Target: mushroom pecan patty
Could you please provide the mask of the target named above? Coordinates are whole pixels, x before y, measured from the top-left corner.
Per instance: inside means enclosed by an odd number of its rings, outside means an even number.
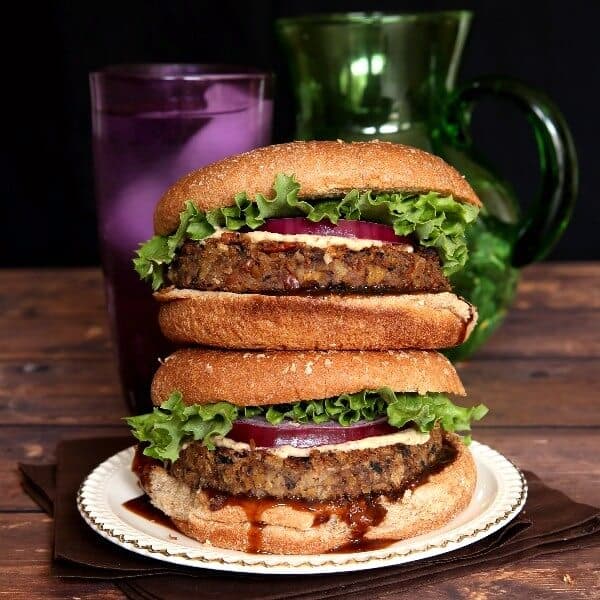
[[[401,245],[387,244],[354,250],[342,245],[334,245],[322,248],[299,242],[252,241],[248,235],[230,232],[200,242],[186,241],[168,270],[168,283],[178,288],[232,292],[237,293],[292,294],[300,292],[327,291],[354,293],[360,292],[433,293],[451,291],[448,281],[442,272],[438,255],[435,250],[419,247],[410,253]]]
[[[290,498],[314,501],[332,500],[342,497],[352,498],[366,494],[393,494],[401,491],[411,482],[435,466],[444,455],[446,451],[441,430],[435,428],[427,442],[417,445],[396,444],[372,449],[345,451],[312,451],[308,457],[281,457],[267,449],[258,448],[251,451],[237,451],[222,447],[210,451],[199,442],[192,443],[182,451],[177,461],[170,465],[169,472],[176,478],[183,481],[193,489],[208,488],[225,494],[284,499]]]

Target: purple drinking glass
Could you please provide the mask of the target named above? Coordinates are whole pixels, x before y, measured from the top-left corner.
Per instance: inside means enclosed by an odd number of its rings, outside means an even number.
[[[225,157],[269,144],[272,116],[271,76],[251,69],[221,65],[154,64],[112,66],[90,74],[95,178],[99,234],[108,308],[123,391],[130,411],[136,414],[150,409],[150,383],[160,358],[171,350],[157,326],[157,308],[148,285],[139,281],[132,264],[135,249],[153,234],[153,211],[156,203],[168,186],[190,171]]]

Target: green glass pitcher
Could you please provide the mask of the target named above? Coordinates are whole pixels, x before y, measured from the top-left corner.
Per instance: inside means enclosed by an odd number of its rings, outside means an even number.
[[[463,359],[473,353],[501,323],[514,296],[520,268],[545,256],[560,237],[568,223],[577,192],[577,158],[570,132],[560,112],[544,94],[518,81],[491,77],[479,78],[457,89],[454,82],[473,14],[466,11],[392,15],[355,13],[311,16],[278,20],[277,31],[288,58],[298,105],[296,139],[386,140],[416,146],[441,156],[465,175],[486,206],[469,234],[470,258],[464,270],[452,278],[455,290],[479,308],[479,324],[468,341],[449,353],[454,360]],[[510,100],[525,113],[532,126],[537,144],[542,178],[537,198],[523,215],[509,185],[475,152],[469,132],[470,117],[475,101],[492,93]]]

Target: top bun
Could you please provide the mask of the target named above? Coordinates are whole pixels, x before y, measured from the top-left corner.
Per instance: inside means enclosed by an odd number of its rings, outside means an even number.
[[[225,401],[241,406],[259,406],[329,398],[343,394],[388,387],[397,392],[441,392],[464,395],[465,391],[455,369],[446,357],[434,351],[413,350],[380,352],[376,351],[279,351],[251,352],[215,350],[195,348],[179,350],[166,359],[154,376],[151,392],[153,404],[158,405],[167,400],[172,391],[181,391],[185,404],[207,404]]]
[[[179,215],[189,200],[199,209],[205,211],[234,204],[234,195],[245,191],[252,200],[257,193],[270,197],[275,176],[279,173],[294,175],[301,186],[299,197],[327,197],[344,194],[353,189],[381,192],[438,192],[443,195],[452,195],[456,200],[479,206],[481,202],[466,180],[452,167],[440,158],[417,148],[388,142],[373,141],[369,142],[312,141],[287,143],[260,148],[224,159],[192,172],[182,178],[169,188],[157,205],[154,217],[155,234],[167,235],[175,231],[179,223]]]

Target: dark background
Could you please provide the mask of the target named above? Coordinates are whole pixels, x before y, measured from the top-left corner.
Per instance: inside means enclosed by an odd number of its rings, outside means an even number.
[[[463,2],[331,2],[244,2],[221,0],[217,2],[125,0],[118,2],[43,2],[34,8],[24,2],[14,20],[19,45],[6,54],[7,73],[5,96],[11,104],[3,119],[6,154],[2,176],[6,189],[2,209],[0,266],[84,265],[98,262],[91,162],[88,72],[108,64],[130,62],[225,62],[253,65],[274,70],[278,77],[274,141],[284,141],[293,138],[294,108],[283,60],[274,37],[274,18],[308,13],[359,10],[405,11],[467,8],[475,11],[473,27],[464,55],[459,82],[481,74],[503,74],[518,77],[546,91],[560,107],[571,126],[580,157],[581,182],[579,199],[570,228],[549,258],[558,259],[600,259],[597,237],[600,220],[596,209],[593,178],[597,170],[598,55],[597,30],[600,19],[600,3],[577,1],[526,2],[522,0]],[[535,143],[524,118],[499,101],[484,101],[474,115],[474,134],[483,152],[514,185],[521,198],[526,200],[534,196],[538,179]],[[24,59],[19,56],[34,56],[34,62]]]

